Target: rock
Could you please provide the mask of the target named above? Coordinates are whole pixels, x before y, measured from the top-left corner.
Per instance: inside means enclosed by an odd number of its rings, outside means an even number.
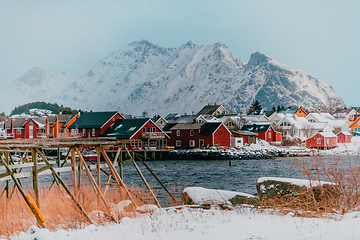
[[[234,206],[244,204],[258,206],[258,200],[255,196],[248,194],[240,192],[228,191],[223,190],[209,189],[198,187],[190,187],[184,189],[182,198],[183,204],[188,205],[192,205],[197,204],[203,206],[207,209],[212,205],[219,206],[224,209],[228,209],[228,206]]]
[[[336,192],[335,185],[329,182],[321,181],[311,181],[303,179],[299,179],[266,177],[267,178],[259,178],[257,181],[256,186],[259,198],[261,203],[267,205],[275,205],[287,203],[289,204],[291,203],[297,206],[301,204],[307,203],[315,204],[318,202],[328,202],[330,198],[336,197]]]

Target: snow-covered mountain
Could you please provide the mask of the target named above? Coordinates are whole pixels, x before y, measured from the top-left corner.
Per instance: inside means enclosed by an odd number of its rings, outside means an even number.
[[[335,99],[343,104],[341,97],[327,84],[315,78],[303,70],[286,66],[277,62],[268,56],[259,52],[253,53],[247,63],[241,61],[231,53],[223,43],[216,43],[212,45],[198,45],[191,41],[177,48],[163,48],[144,40],[131,43],[125,48],[112,53],[92,67],[69,73],[58,71],[45,71],[37,67],[30,70],[9,86],[1,89],[0,102],[0,109],[9,112],[16,106],[33,101],[43,101],[57,103],[77,109],[98,111],[109,110],[118,110],[122,113],[137,115],[146,110],[150,116],[157,114],[164,115],[171,112],[188,113],[199,111],[205,104],[222,104],[237,111],[245,111],[256,98],[262,106],[269,109],[273,106],[285,106],[294,105],[312,108],[327,103],[328,99]]]

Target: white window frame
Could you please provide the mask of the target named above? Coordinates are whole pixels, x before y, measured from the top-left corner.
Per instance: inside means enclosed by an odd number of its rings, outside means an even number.
[[[321,138],[317,138],[317,144],[321,144]]]
[[[181,147],[181,140],[176,140],[176,147]]]
[[[191,147],[195,147],[195,140],[189,140],[189,146]]]
[[[83,128],[83,136],[87,135],[86,134],[86,130],[87,129]]]
[[[190,130],[190,136],[194,136],[194,130]]]
[[[92,136],[95,136],[95,128],[92,128]]]
[[[180,136],[180,130],[177,130],[176,132],[176,136]]]

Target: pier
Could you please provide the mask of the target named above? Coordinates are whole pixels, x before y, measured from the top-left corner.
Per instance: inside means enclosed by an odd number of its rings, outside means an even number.
[[[63,188],[90,224],[94,222],[80,203],[75,194],[78,188],[82,187],[81,178],[81,174],[85,173],[98,197],[99,201],[104,205],[107,210],[106,214],[111,217],[110,209],[109,205],[105,199],[104,194],[110,186],[125,190],[127,198],[137,207],[133,194],[128,188],[123,180],[123,170],[122,165],[128,163],[132,163],[157,206],[162,207],[154,193],[141,172],[135,160],[139,160],[157,181],[175,203],[178,206],[178,202],[175,199],[137,153],[131,149],[131,143],[128,141],[120,141],[114,138],[66,138],[62,139],[38,139],[4,140],[0,141],[0,181],[5,181],[5,186],[1,193],[1,197],[5,196],[10,199],[16,188],[20,193],[33,214],[36,218],[39,226],[44,228],[46,227],[41,215],[41,201],[39,191],[39,175],[49,174],[53,176],[52,184],[49,187],[49,191],[55,184]],[[26,195],[20,179],[27,178],[32,179],[32,186],[34,193],[34,201]],[[96,162],[87,160],[82,151],[83,148],[96,149]],[[61,177],[61,172],[72,172],[72,180],[71,184],[66,184]],[[47,149],[57,149],[57,156],[50,159],[45,153]],[[107,174],[107,180],[102,187],[99,174]],[[61,156],[61,152],[65,150],[66,153],[65,157]],[[109,173],[103,170],[105,167],[109,169]],[[12,182],[14,184],[13,188],[9,189]],[[92,171],[96,172],[96,177],[94,177]],[[19,156],[19,159],[14,159],[14,156]],[[109,152],[115,153],[109,156]],[[146,157],[146,151],[143,156]],[[118,171],[115,169],[118,165]],[[102,159],[106,161],[99,161]]]

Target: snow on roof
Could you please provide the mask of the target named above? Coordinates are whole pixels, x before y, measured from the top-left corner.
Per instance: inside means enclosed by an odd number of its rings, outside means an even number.
[[[318,132],[319,134],[325,137],[336,137],[336,135],[332,132]]]
[[[352,134],[346,131],[342,131],[337,134],[338,135],[341,133],[345,135],[348,135],[352,136]]]
[[[347,119],[336,119],[334,120],[330,120],[329,124],[330,123],[334,128],[340,128],[344,126],[347,126],[347,128],[350,124]]]

